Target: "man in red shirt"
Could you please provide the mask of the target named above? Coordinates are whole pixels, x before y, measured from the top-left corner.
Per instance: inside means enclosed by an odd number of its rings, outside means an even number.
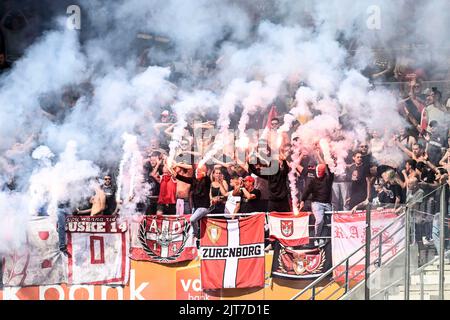
[[[160,186],[160,191],[158,199],[157,214],[160,215],[174,215],[176,212],[176,196],[177,182],[173,172],[170,171],[166,163],[163,168],[163,173],[159,180]]]

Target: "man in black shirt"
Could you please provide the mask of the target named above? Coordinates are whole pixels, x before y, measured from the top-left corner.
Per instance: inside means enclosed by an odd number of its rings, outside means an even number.
[[[195,177],[186,177],[179,174],[176,175],[176,179],[182,181],[191,185],[191,192],[193,208],[193,213],[191,216],[190,221],[193,227],[194,235],[198,237],[199,227],[197,222],[209,212],[210,202],[209,193],[211,186],[211,181],[207,173],[207,166],[203,166],[197,168],[195,172]]]
[[[146,182],[149,186],[149,191],[148,195],[147,204],[146,215],[151,215],[156,214],[157,210],[157,202],[160,190],[159,177],[162,173],[162,161],[159,153],[152,153],[149,158],[145,160],[144,169],[144,175]]]
[[[104,178],[104,182],[102,185],[102,190],[104,191],[106,198],[106,207],[104,213],[106,215],[112,215],[115,211],[117,203],[116,202],[115,196],[116,190],[116,186],[112,184],[111,176],[109,175],[105,175]]]
[[[372,162],[373,162],[373,157],[371,152],[369,152],[369,145],[366,141],[366,143],[360,143],[356,152],[360,153],[361,154],[362,162],[366,170],[368,171]]]
[[[367,199],[368,191],[368,184],[370,169],[364,162],[362,153],[358,151],[354,154],[353,159],[354,163],[349,167],[349,180],[351,181],[350,192],[350,198],[348,203],[348,207],[352,208]]]
[[[387,170],[382,174],[382,178],[384,182],[383,193],[379,199],[381,203],[390,204],[394,204],[396,208],[402,202],[402,189],[400,185],[396,183],[395,178],[396,173],[392,170]]]
[[[325,164],[321,163],[316,168],[316,176],[307,186],[303,195],[302,196],[299,211],[302,211],[304,207],[304,203],[310,195],[312,195],[311,199],[312,203],[311,206],[315,219],[315,233],[314,237],[318,238],[323,236],[324,217],[325,211],[331,211],[332,209],[331,203],[332,191],[332,186],[334,178],[334,174],[330,172],[329,167]],[[315,241],[315,245],[321,246],[326,242],[322,239]]]
[[[284,159],[279,160],[272,160],[269,167],[264,167],[258,168],[254,165],[249,163],[249,172],[254,174],[268,181],[269,191],[268,212],[292,212],[289,203],[289,192],[287,183],[289,168],[287,161]]]
[[[255,180],[252,176],[248,176],[244,178],[244,186],[245,187],[241,188],[242,194],[242,198],[240,206],[240,213],[246,213],[257,212],[259,207],[259,201],[261,197],[261,192],[254,187]]]

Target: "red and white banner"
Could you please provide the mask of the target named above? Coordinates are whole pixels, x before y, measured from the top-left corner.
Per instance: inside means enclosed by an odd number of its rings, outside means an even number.
[[[67,258],[59,249],[59,242],[58,233],[56,227],[56,221],[54,221],[48,216],[34,216],[28,221],[26,242],[22,249],[9,253],[3,255],[3,286],[21,286],[60,284],[66,281],[66,268]]]
[[[237,219],[229,220],[207,218],[201,219],[201,240],[200,244],[201,268],[201,279],[202,289],[237,288],[264,287],[265,268],[264,259],[264,232],[265,214],[258,214],[251,216]]]
[[[332,217],[332,254],[333,266],[337,265],[365,243],[366,221],[366,212],[352,214],[352,212],[334,213]],[[400,220],[394,223],[398,216],[393,209],[371,211],[371,232],[372,236],[377,234],[391,223],[393,223],[382,235],[382,262],[386,262],[404,248],[404,228],[401,228],[404,222]],[[364,260],[365,251],[363,248],[349,260],[350,266],[349,278],[355,281],[359,281],[364,278],[365,258]],[[376,261],[379,257],[378,245],[378,237],[371,242],[372,251],[371,256],[371,262]],[[336,280],[342,280],[345,276],[345,265],[341,265],[336,268],[334,272],[334,276]]]
[[[308,226],[309,222],[309,213],[305,212],[302,212],[297,215],[290,213],[277,213],[273,212],[268,215],[269,224],[270,232],[270,239],[274,240],[278,240],[283,246],[298,246],[310,243],[309,242],[309,230]]]
[[[71,216],[66,219],[68,249],[69,253],[68,266],[68,284],[127,284],[129,277],[130,262],[128,258],[129,244],[129,234],[126,222],[120,222],[118,217],[114,216]]]
[[[132,241],[130,253],[131,259],[149,261],[161,263],[175,263],[195,259],[198,254],[193,232],[189,221],[190,215],[176,216],[166,216],[155,215],[151,216],[143,216],[135,217],[131,224],[131,233]]]

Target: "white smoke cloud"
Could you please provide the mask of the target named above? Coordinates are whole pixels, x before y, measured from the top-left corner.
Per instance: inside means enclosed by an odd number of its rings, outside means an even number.
[[[388,138],[392,130],[406,125],[397,112],[397,97],[387,89],[373,88],[361,71],[373,60],[370,48],[379,46],[396,47],[421,39],[429,46],[427,52],[433,52],[433,59],[426,53],[415,50],[407,52],[418,64],[446,59],[448,50],[441,48],[448,38],[450,18],[447,1],[422,2],[411,9],[411,1],[351,1],[347,0],[309,1],[267,0],[263,4],[240,1],[203,0],[192,2],[179,0],[106,2],[96,0],[80,2],[88,18],[81,42],[79,33],[63,29],[60,22],[32,44],[10,72],[0,76],[0,182],[3,186],[13,178],[19,183],[15,193],[0,192],[0,225],[9,223],[12,216],[22,220],[30,202],[32,214],[43,201],[55,206],[62,199],[78,200],[90,192],[89,181],[106,168],[117,171],[123,152],[123,134],[127,132],[136,138],[132,151],[137,156],[155,135],[153,128],[161,109],[170,105],[178,117],[170,147],[172,158],[192,114],[203,110],[215,116],[220,134],[205,159],[225,147],[233,119],[237,119],[241,137],[245,138],[245,130],[255,114],[264,113],[286,85],[297,88],[293,107],[285,118],[282,130],[287,132],[296,119],[302,122],[296,133],[300,138],[302,147],[308,148],[322,140],[327,142],[331,156],[336,157],[337,169],[342,168],[349,149],[375,130]],[[60,106],[61,98],[50,102],[58,108],[65,108],[58,122],[42,113],[48,96],[60,96],[72,88],[78,89],[80,97],[74,107]],[[140,41],[135,37],[138,32],[167,37],[166,49],[149,49],[150,66],[138,66],[137,60],[142,48],[152,46],[151,42]],[[374,5],[380,8],[381,30],[367,28],[368,8]],[[393,147],[390,151],[392,162],[400,162],[401,155]],[[176,73],[184,72],[182,81],[176,81]],[[217,68],[205,71],[207,61]],[[348,122],[344,128],[340,120],[345,115]],[[340,140],[335,137],[338,131],[344,133]],[[385,159],[386,155],[378,154],[377,160]],[[51,158],[51,153],[61,156]]]

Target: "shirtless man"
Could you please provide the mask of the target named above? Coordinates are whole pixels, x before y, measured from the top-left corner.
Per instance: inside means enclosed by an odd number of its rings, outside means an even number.
[[[91,197],[90,202],[92,205],[91,209],[81,210],[80,211],[77,207],[77,213],[79,214],[90,213],[91,216],[100,215],[102,215],[106,207],[106,196],[104,192],[99,184],[95,184],[95,192],[94,196]]]

